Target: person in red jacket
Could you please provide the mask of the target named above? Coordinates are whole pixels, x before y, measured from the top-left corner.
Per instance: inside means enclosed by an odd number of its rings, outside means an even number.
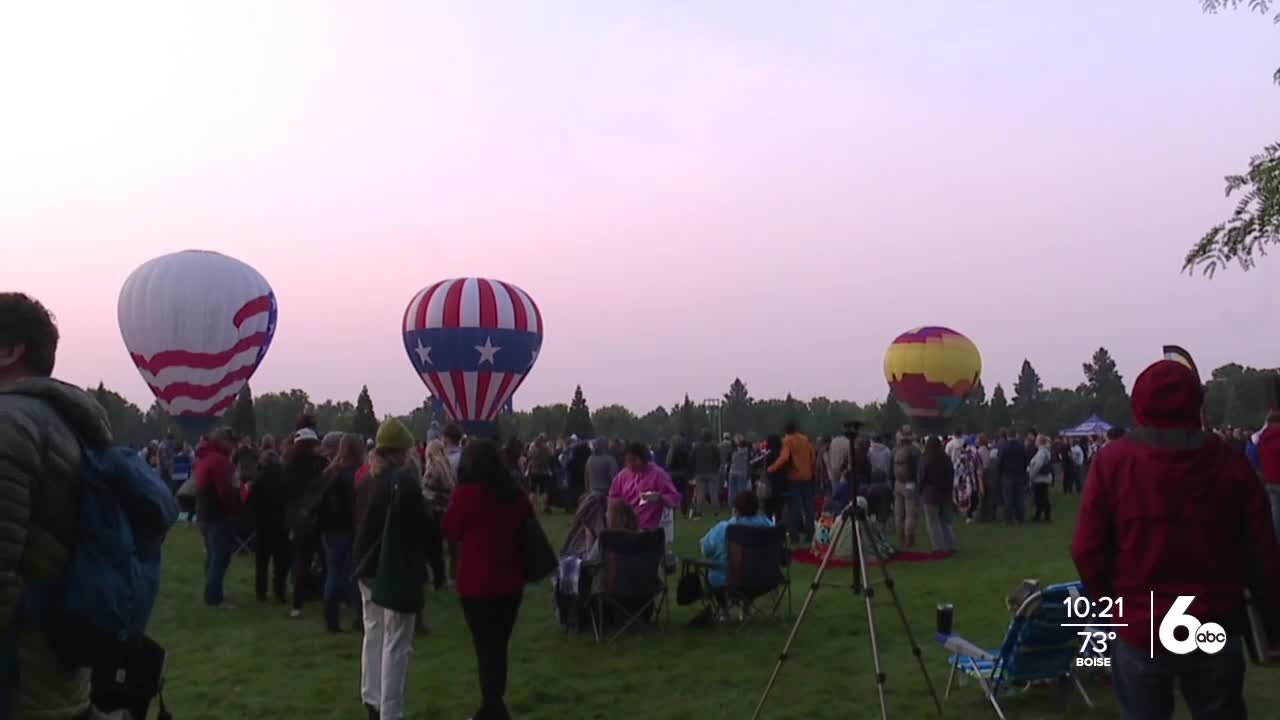
[[[1263,480],[1270,500],[1272,521],[1279,543],[1280,541],[1280,410],[1273,410],[1268,415],[1266,427],[1258,437],[1257,446]]]
[[[1187,366],[1166,359],[1147,368],[1134,383],[1132,404],[1138,427],[1100,450],[1085,486],[1071,553],[1089,595],[1123,602],[1123,613],[1112,648],[1112,675],[1125,719],[1171,719],[1174,709],[1174,684],[1179,683],[1193,718],[1244,718],[1243,591],[1247,585],[1268,609],[1280,599],[1280,557],[1267,509],[1267,499],[1245,457],[1220,438],[1201,429],[1203,393],[1199,380]],[[1228,639],[1218,652],[1167,650],[1159,629],[1180,596],[1195,597],[1182,613],[1200,623],[1217,623],[1225,629]]]
[[[455,581],[466,621],[471,633],[477,658],[482,704],[472,720],[505,720],[510,717],[504,699],[507,682],[509,640],[518,614],[525,582],[519,545],[522,527],[534,509],[514,476],[505,466],[496,444],[487,440],[475,439],[468,443],[459,462],[458,483],[444,517],[443,531],[447,539],[461,545]]]
[[[230,459],[235,443],[233,433],[228,429],[220,429],[200,443],[196,450],[197,461],[194,470],[196,493],[197,519],[204,537],[206,553],[206,584],[203,601],[210,607],[233,608],[225,599],[224,580],[234,551],[235,531],[234,517],[240,510],[240,498],[235,466]]]

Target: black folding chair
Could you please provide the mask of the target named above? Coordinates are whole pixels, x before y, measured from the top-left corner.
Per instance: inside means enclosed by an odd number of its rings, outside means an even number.
[[[726,571],[725,595],[729,605],[741,607],[744,622],[755,618],[754,605],[763,597],[769,605],[767,617],[776,617],[785,599],[787,606],[786,612],[789,617],[792,609],[791,597],[790,556],[787,548],[785,528],[776,526],[733,525],[727,526],[728,561]]]
[[[658,624],[666,607],[667,587],[663,565],[666,547],[664,530],[639,531],[605,530],[599,535],[600,561],[598,570],[600,591],[594,594],[591,606],[591,620],[596,641],[601,643],[609,618],[615,617],[621,620],[621,626],[608,640],[614,640],[639,621],[643,620]]]

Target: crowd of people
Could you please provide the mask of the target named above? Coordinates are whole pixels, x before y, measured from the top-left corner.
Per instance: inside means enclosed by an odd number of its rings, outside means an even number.
[[[318,598],[327,631],[342,633],[341,611],[351,607],[362,639],[360,693],[369,718],[401,719],[405,714],[405,687],[415,635],[426,632],[424,587],[455,588],[474,644],[482,702],[474,718],[505,718],[509,642],[527,582],[521,547],[530,518],[559,506],[576,513],[562,555],[598,556],[601,530],[663,531],[672,542],[676,517],[732,512],[704,535],[699,547],[712,564],[711,585],[723,584],[727,529],[734,524],[786,527],[793,545],[812,542],[819,514],[863,499],[871,515],[895,527],[900,546],[911,547],[922,518],[934,549],[957,552],[953,517],[975,522],[1025,523],[1030,490],[1033,522],[1052,522],[1052,487],[1084,494],[1071,552],[1090,595],[1125,599],[1130,620],[1113,649],[1115,687],[1126,718],[1171,717],[1176,683],[1196,716],[1244,717],[1244,587],[1264,613],[1275,614],[1280,583],[1280,411],[1257,434],[1203,431],[1203,386],[1185,366],[1162,360],[1139,375],[1132,392],[1137,428],[1102,438],[1056,439],[1036,433],[922,438],[905,427],[892,438],[863,436],[852,422],[844,435],[811,441],[791,423],[761,443],[703,432],[693,443],[681,436],[654,445],[611,439],[495,443],[448,426],[419,442],[398,419],[384,421],[373,438],[338,432],[321,433],[311,416],[301,416],[289,437],[238,438],[226,428],[209,433],[191,450],[169,436],[139,452],[187,506],[204,539],[206,572],[203,601],[212,608],[232,610],[223,588],[228,567],[242,543],[253,549],[256,599],[281,603],[295,620]],[[86,452],[112,442],[105,411],[87,392],[52,378],[59,333],[48,310],[26,295],[0,292],[0,547],[0,619],[11,632],[0,644],[0,670],[21,679],[0,697],[20,717],[92,717],[90,668],[62,664],[42,627],[10,625],[23,608],[24,586],[52,583],[66,573],[72,553]],[[1223,652],[1149,657],[1148,613],[1161,618],[1180,595],[1195,595],[1190,614],[1222,625],[1230,636]]]

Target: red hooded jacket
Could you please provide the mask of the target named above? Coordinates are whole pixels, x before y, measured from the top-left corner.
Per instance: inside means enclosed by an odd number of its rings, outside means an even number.
[[[1179,595],[1196,596],[1187,612],[1202,623],[1217,622],[1232,633],[1243,628],[1243,589],[1248,585],[1273,603],[1280,599],[1280,557],[1264,491],[1244,456],[1213,434],[1200,430],[1201,386],[1192,371],[1173,361],[1161,361],[1146,369],[1135,382],[1132,403],[1139,428],[1108,444],[1094,461],[1085,488],[1071,553],[1090,596],[1123,599],[1123,618],[1107,621],[1128,624],[1115,629],[1123,640],[1144,650],[1150,646],[1152,624],[1157,628]]]

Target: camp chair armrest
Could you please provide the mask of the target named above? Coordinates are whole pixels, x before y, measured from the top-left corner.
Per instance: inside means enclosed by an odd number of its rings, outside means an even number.
[[[706,569],[715,569],[723,567],[719,563],[699,558],[683,558],[682,561],[687,567]]]
[[[957,635],[950,635],[936,634],[936,639],[944,648],[961,657],[968,657],[980,660],[993,661],[997,660],[998,656]]]

